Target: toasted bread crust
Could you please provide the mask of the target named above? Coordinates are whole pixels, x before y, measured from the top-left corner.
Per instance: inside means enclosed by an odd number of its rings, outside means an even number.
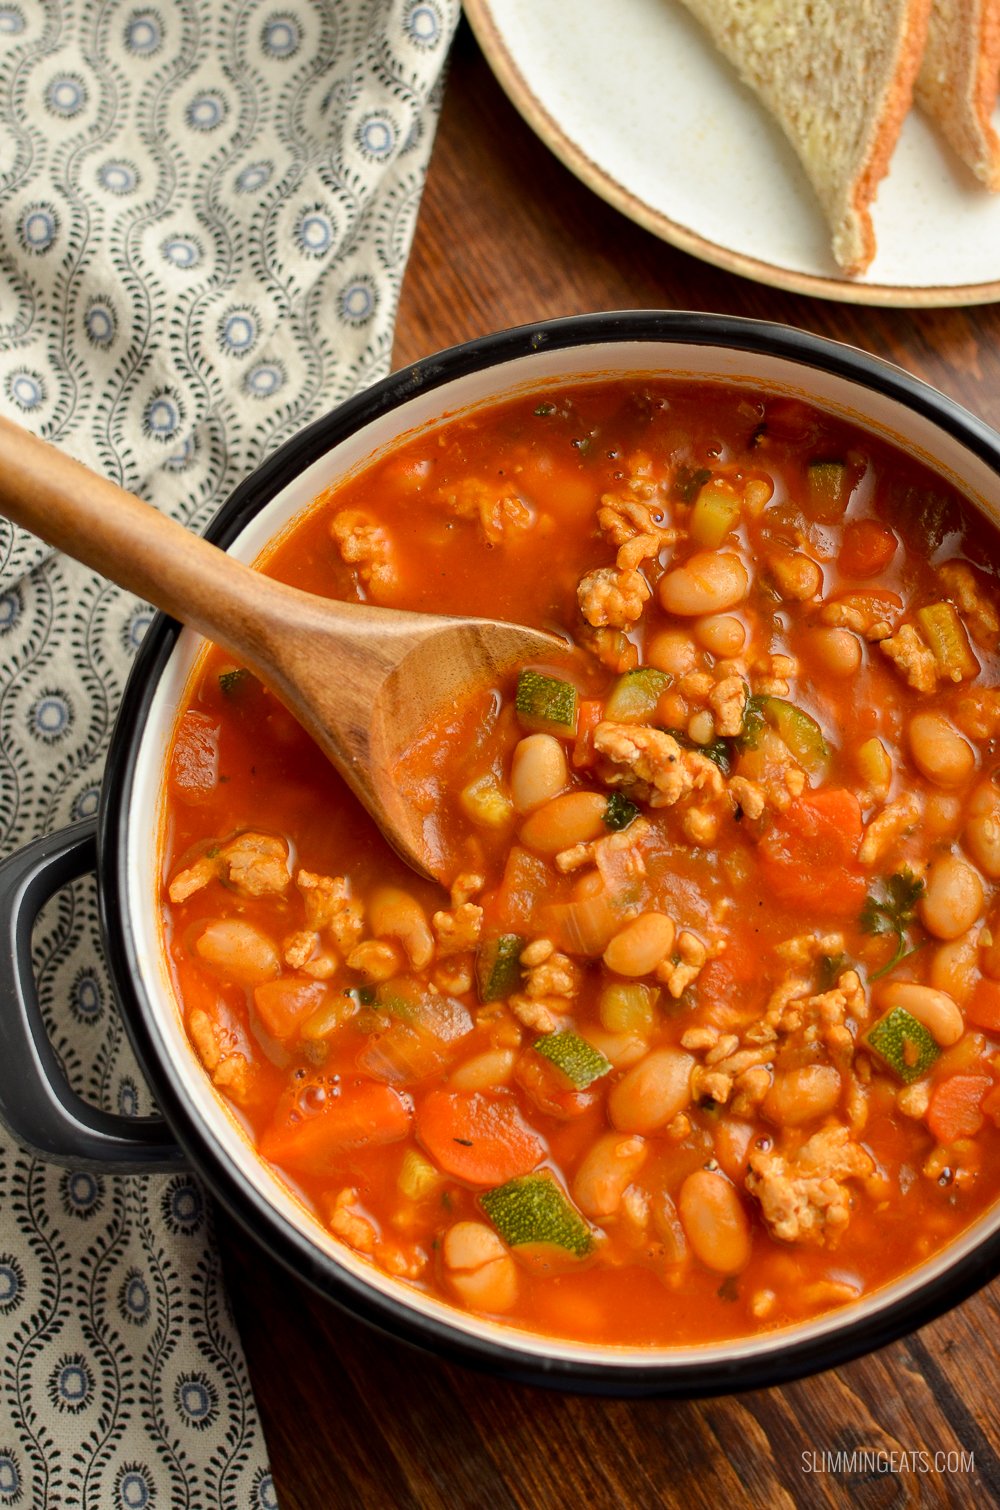
[[[989,189],[1000,192],[1000,141],[990,121],[1000,86],[1000,0],[933,0],[924,60],[916,85],[916,99],[921,108],[938,126],[956,153]]]

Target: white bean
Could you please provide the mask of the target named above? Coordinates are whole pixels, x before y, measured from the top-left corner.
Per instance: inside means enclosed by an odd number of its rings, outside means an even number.
[[[628,1070],[611,1090],[608,1097],[608,1111],[611,1122],[619,1131],[646,1134],[667,1124],[690,1104],[691,1097],[690,1080],[695,1061],[691,1055],[673,1048],[664,1048],[652,1052]]]
[[[645,658],[647,664],[678,678],[694,668],[697,657],[697,647],[686,630],[668,629],[655,634],[646,645]]]
[[[940,944],[934,951],[930,961],[929,980],[933,988],[948,995],[961,1005],[968,999],[973,989],[979,952],[978,944],[979,930],[971,929],[958,938]]]
[[[963,836],[964,843],[975,863],[990,879],[1000,879],[1000,794],[992,782],[984,782],[976,790],[969,805],[968,816]]]
[[[749,577],[742,559],[733,552],[718,552],[702,551],[693,555],[682,565],[667,572],[661,580],[658,589],[661,604],[666,611],[687,617],[696,617],[721,613],[743,601],[749,590]]]
[[[900,1007],[922,1024],[941,1047],[949,1047],[959,1041],[965,1030],[964,1018],[955,1001],[943,991],[911,982],[895,982],[882,988],[879,994],[879,1006],[887,1011]]]
[[[966,780],[975,766],[975,753],[973,748],[943,714],[933,711],[916,713],[910,720],[908,733],[911,756],[919,771],[929,780],[946,787],[958,786]]]
[[[738,656],[744,648],[747,636],[746,630],[742,622],[736,616],[721,614],[699,618],[693,625],[693,633],[701,646],[715,656],[728,659]]]
[[[509,1310],[517,1298],[518,1277],[515,1263],[498,1235],[483,1223],[464,1221],[456,1224],[446,1232],[442,1246],[442,1256],[446,1281],[462,1302],[477,1310],[499,1313]]]
[[[603,959],[606,966],[618,974],[633,978],[649,974],[666,956],[674,945],[675,925],[667,915],[656,912],[646,912],[629,922],[610,941],[604,951]]]
[[[205,962],[243,982],[253,983],[275,978],[281,971],[280,955],[274,941],[264,932],[250,923],[234,919],[218,919],[210,922],[203,928],[194,943],[195,952]]]
[[[496,1048],[484,1051],[464,1061],[449,1075],[449,1088],[463,1091],[482,1091],[509,1084],[517,1055],[513,1049]]]
[[[805,638],[806,644],[824,669],[837,677],[848,677],[857,673],[862,661],[862,646],[857,636],[846,628],[819,626],[808,631]]]
[[[531,813],[522,826],[520,832],[520,841],[529,848],[546,855],[553,855],[578,843],[587,842],[607,833],[604,817],[607,809],[607,798],[599,793],[581,790],[560,794]]]
[[[919,904],[920,916],[925,926],[935,937],[948,940],[957,938],[971,927],[982,911],[984,896],[982,883],[977,871],[958,855],[948,853],[940,856],[932,862],[927,872],[925,890]]]
[[[590,1147],[580,1163],[572,1183],[571,1193],[578,1207],[589,1217],[600,1219],[613,1215],[619,1208],[622,1196],[646,1159],[648,1147],[641,1137],[612,1132],[602,1136]]]
[[[687,1176],[681,1187],[678,1199],[678,1209],[687,1239],[695,1255],[706,1267],[723,1274],[735,1274],[744,1269],[750,1258],[751,1240],[749,1221],[734,1187],[720,1171],[696,1170]]]
[[[369,924],[372,934],[377,938],[396,938],[403,946],[414,968],[421,969],[431,962],[434,952],[434,939],[423,908],[417,900],[401,888],[387,886],[378,888],[371,897],[368,912]]]
[[[510,789],[515,811],[519,814],[528,814],[565,790],[568,780],[568,771],[565,751],[561,742],[552,735],[545,733],[534,733],[521,739],[515,748],[512,760]]]
[[[840,1073],[833,1065],[813,1064],[776,1072],[772,1085],[760,1106],[763,1116],[778,1126],[797,1126],[830,1113],[839,1102],[842,1087]]]

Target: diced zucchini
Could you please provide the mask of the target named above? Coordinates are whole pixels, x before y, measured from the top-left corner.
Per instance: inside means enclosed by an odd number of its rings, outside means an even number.
[[[649,1037],[655,1025],[656,1005],[659,995],[659,989],[637,981],[609,981],[602,989],[599,997],[598,1010],[602,1026],[610,1033],[635,1033],[642,1037]]]
[[[608,830],[619,831],[627,827],[638,816],[639,810],[637,805],[618,791],[613,791],[608,799],[603,819]]]
[[[404,1197],[415,1202],[434,1192],[443,1182],[443,1177],[433,1164],[415,1149],[408,1149],[404,1155],[397,1181],[397,1188]]]
[[[517,1178],[480,1196],[480,1204],[501,1237],[512,1248],[531,1245],[550,1245],[578,1258],[586,1256],[594,1244],[590,1228],[549,1173],[541,1172]]]
[[[660,696],[670,682],[669,674],[650,667],[644,667],[623,673],[612,689],[605,703],[605,718],[610,721],[627,723],[640,722],[649,717],[654,711]]]
[[[888,752],[880,739],[873,736],[862,744],[858,752],[858,768],[863,780],[876,793],[888,791],[892,780],[892,762]]]
[[[700,489],[691,514],[688,527],[691,540],[701,548],[714,549],[720,546],[726,535],[739,523],[741,509],[740,500],[727,484],[716,481],[709,481]]]
[[[940,1050],[927,1028],[902,1007],[895,1007],[882,1016],[865,1035],[866,1044],[903,1082],[909,1084],[925,1075],[939,1056]]]
[[[843,517],[850,495],[851,487],[849,470],[845,463],[837,460],[815,460],[807,466],[807,495],[806,505],[809,516],[818,522],[833,523]]]
[[[529,732],[546,732],[566,738],[575,738],[578,719],[578,692],[573,684],[555,677],[525,669],[519,675],[515,700],[515,708],[520,725]]]
[[[251,673],[245,668],[234,668],[221,673],[218,678],[220,688],[224,695],[230,697],[244,690],[252,679]]]
[[[980,666],[970,646],[965,626],[953,604],[946,600],[919,608],[916,615],[920,629],[944,675],[955,682],[973,678],[979,673]]]
[[[577,1090],[584,1089],[597,1079],[610,1072],[612,1066],[606,1056],[577,1034],[569,1030],[563,1030],[540,1037],[533,1045],[536,1052],[551,1062]]]
[[[488,773],[476,779],[461,791],[460,800],[463,810],[471,821],[479,826],[492,829],[501,829],[510,822],[514,814],[513,803],[494,776]]]
[[[505,999],[521,988],[522,970],[519,959],[527,941],[521,934],[509,933],[488,938],[482,941],[477,952],[476,965],[477,984],[480,1000],[484,1003]]]
[[[830,751],[820,727],[812,717],[800,708],[779,698],[770,696],[765,699],[763,710],[766,721],[774,728],[798,763],[811,775],[821,776],[827,769]]]

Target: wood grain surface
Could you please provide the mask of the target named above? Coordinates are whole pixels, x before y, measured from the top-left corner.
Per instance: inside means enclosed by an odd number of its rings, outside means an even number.
[[[458,1510],[545,1510],[583,1505],[587,1510],[799,1506],[987,1506],[1000,1504],[1000,1282],[907,1340],[850,1365],[782,1388],[700,1402],[628,1401],[578,1397],[513,1385],[447,1365],[388,1340],[320,1299],[267,1260],[248,1238],[220,1219],[223,1259],[269,1446],[281,1510]],[[879,310],[787,295],[701,264],[636,227],[591,194],[541,146],[506,100],[463,24],[456,42],[438,135],[399,311],[394,362],[398,366],[461,340],[530,320],[616,308],[692,309],[781,321],[867,349],[916,373],[1000,428],[1000,305],[943,311]],[[882,1452],[867,1471],[824,1471],[823,1453]],[[935,1472],[933,1453],[972,1453],[974,1469]],[[930,1454],[928,1473],[914,1465],[918,1453]]]

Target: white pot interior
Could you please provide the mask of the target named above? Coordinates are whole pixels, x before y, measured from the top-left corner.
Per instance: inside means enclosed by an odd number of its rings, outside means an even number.
[[[871,1318],[938,1277],[1000,1226],[1000,1209],[994,1208],[950,1246],[891,1285],[814,1320],[731,1342],[638,1351],[544,1337],[468,1315],[390,1278],[335,1240],[258,1157],[239,1123],[216,1092],[189,1044],[168,972],[159,919],[159,839],[163,817],[162,778],[174,721],[202,641],[190,631],[182,632],[158,685],[139,744],[126,831],[127,907],[135,939],[142,988],[156,1010],[154,1037],[193,1118],[238,1178],[250,1186],[278,1223],[294,1226],[335,1265],[410,1312],[445,1323],[457,1333],[486,1340],[524,1356],[525,1363],[545,1359],[592,1366],[601,1362],[642,1369],[738,1362],[778,1353],[792,1343],[816,1343],[862,1317]],[[1000,487],[996,473],[957,440],[897,401],[839,375],[804,367],[784,357],[692,344],[624,341],[562,350],[542,350],[463,377],[411,398],[343,441],[284,488],[241,533],[230,551],[250,563],[307,510],[324,487],[366,465],[373,456],[418,428],[435,427],[489,401],[523,391],[625,375],[714,379],[770,393],[796,395],[903,446],[958,488],[1000,525]]]

